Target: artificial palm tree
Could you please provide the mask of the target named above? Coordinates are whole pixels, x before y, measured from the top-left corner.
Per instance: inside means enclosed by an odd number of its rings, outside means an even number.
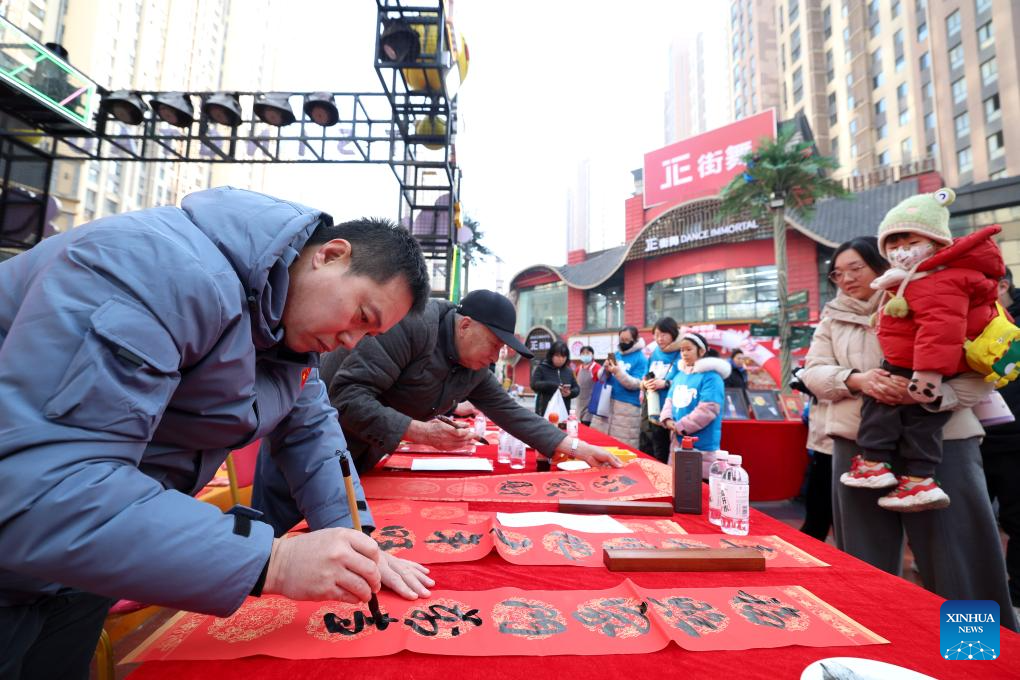
[[[781,128],[776,139],[763,139],[755,151],[748,153],[741,159],[747,167],[745,172],[735,177],[722,191],[720,214],[726,216],[749,212],[752,217],[763,219],[771,212],[773,224],[775,257],[777,273],[778,327],[780,340],[781,390],[785,393],[789,392],[790,367],[790,328],[787,299],[786,208],[792,208],[805,217],[810,217],[816,200],[831,197],[845,198],[850,194],[840,183],[827,176],[827,172],[839,168],[838,160],[818,155],[812,142],[794,140],[795,128],[791,125]]]

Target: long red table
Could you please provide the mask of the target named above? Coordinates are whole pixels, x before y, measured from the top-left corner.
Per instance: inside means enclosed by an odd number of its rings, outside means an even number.
[[[213,662],[147,662],[131,675],[132,680],[184,680],[191,679],[242,680],[259,679],[412,678],[550,679],[561,680],[581,674],[593,678],[656,678],[679,674],[693,678],[799,678],[802,670],[814,660],[844,656],[871,658],[897,664],[937,678],[995,678],[1020,677],[1020,635],[1001,629],[1001,658],[991,662],[944,661],[939,654],[939,607],[944,600],[906,581],[880,571],[752,509],[751,534],[777,535],[833,566],[826,568],[793,568],[741,573],[612,573],[604,569],[551,566],[514,566],[494,554],[473,562],[438,564],[429,566],[439,589],[482,590],[509,586],[524,589],[596,589],[614,586],[627,577],[640,585],[650,587],[690,586],[695,587],[800,585],[892,643],[862,647],[790,647],[744,651],[687,652],[672,644],[658,652],[640,655],[515,657],[456,657],[403,652],[385,657],[296,661],[265,657]],[[552,510],[552,504],[471,503],[471,509],[486,511]],[[673,518],[690,533],[715,533],[705,515],[677,515]],[[620,446],[614,439],[587,429],[581,436],[594,444]]]

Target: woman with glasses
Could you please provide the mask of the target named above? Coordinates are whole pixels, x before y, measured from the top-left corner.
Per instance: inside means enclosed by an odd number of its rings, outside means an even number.
[[[1017,630],[1008,594],[1002,550],[983,475],[979,445],[984,430],[970,409],[987,394],[987,386],[979,376],[957,378],[944,383],[942,400],[932,407],[954,412],[944,429],[944,456],[935,473],[950,494],[960,494],[948,508],[936,512],[900,513],[884,510],[876,504],[882,490],[855,489],[831,481],[850,469],[851,460],[859,451],[856,444],[863,393],[888,404],[911,403],[906,381],[880,368],[882,356],[872,322],[884,295],[869,284],[890,266],[879,254],[876,237],[856,238],[838,246],[830,262],[828,276],[839,292],[826,306],[811,345],[801,379],[819,401],[812,408],[809,447],[817,451],[809,484],[824,484],[825,475],[832,497],[832,520],[837,547],[891,574],[902,575],[904,535],[909,541],[924,587],[947,599],[985,599],[999,602],[1003,625]]]

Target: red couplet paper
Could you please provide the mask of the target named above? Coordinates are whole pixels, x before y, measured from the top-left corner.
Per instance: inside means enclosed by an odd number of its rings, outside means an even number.
[[[434,501],[465,501],[548,502],[561,499],[598,500],[628,500],[663,497],[663,493],[646,473],[644,468],[635,462],[620,469],[591,469],[582,471],[527,473],[487,476],[483,478],[422,478],[398,476],[367,476],[361,480],[367,498],[377,499],[404,498]]]
[[[752,649],[796,645],[826,647],[879,644],[888,642],[799,586],[739,588],[646,589],[626,580],[612,589],[597,591],[523,591],[506,587],[487,591],[436,591],[429,600],[410,602],[388,592],[379,593],[380,617],[374,617],[367,606],[334,602],[298,602],[279,597],[250,598],[234,615],[223,619],[191,613],[179,614],[127,657],[124,662],[163,660],[216,660],[258,655],[303,659],[381,656],[405,650],[425,653],[463,656],[637,654],[660,650],[672,640],[685,649],[695,651]]]
[[[681,528],[670,520],[631,522],[634,533],[592,533],[569,530],[556,525],[521,527],[503,527],[493,515],[473,523],[431,520],[409,515],[405,519],[391,518],[379,523],[372,535],[382,550],[406,559],[426,564],[480,560],[494,548],[504,560],[512,564],[597,567],[603,567],[603,549],[607,547],[637,549],[666,548],[697,549],[715,548],[726,549],[752,548],[765,555],[767,568],[829,566],[776,536],[757,536],[735,537],[718,534],[688,535],[676,532]]]

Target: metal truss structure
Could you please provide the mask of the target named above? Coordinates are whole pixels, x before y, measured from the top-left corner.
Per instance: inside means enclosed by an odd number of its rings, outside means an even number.
[[[280,126],[267,123],[255,110],[264,92],[184,92],[189,103],[198,103],[193,121],[178,127],[163,120],[150,105],[169,92],[133,92],[150,106],[133,125],[116,118],[112,107],[101,101],[88,125],[69,125],[13,88],[5,88],[0,105],[14,124],[0,125],[0,169],[3,173],[0,200],[0,225],[20,183],[11,174],[30,157],[34,166],[45,165],[34,191],[22,191],[40,206],[19,234],[0,233],[0,245],[29,248],[41,239],[46,225],[45,212],[53,161],[117,161],[121,162],[385,164],[390,167],[399,185],[397,220],[421,242],[433,276],[433,294],[447,297],[451,291],[459,216],[460,171],[455,161],[456,93],[459,81],[456,34],[447,16],[445,0],[378,0],[375,67],[384,92],[295,92],[282,95],[294,115],[294,123]],[[387,61],[382,47],[385,27],[399,21],[417,30],[422,42],[418,55],[406,61]],[[203,104],[216,95],[232,95],[239,106],[240,119],[232,126],[217,123],[201,112]],[[305,108],[308,99],[324,97],[336,108],[335,123],[324,125],[315,122]],[[30,144],[25,133],[43,134],[43,139]],[[99,89],[104,98],[112,93]]]

